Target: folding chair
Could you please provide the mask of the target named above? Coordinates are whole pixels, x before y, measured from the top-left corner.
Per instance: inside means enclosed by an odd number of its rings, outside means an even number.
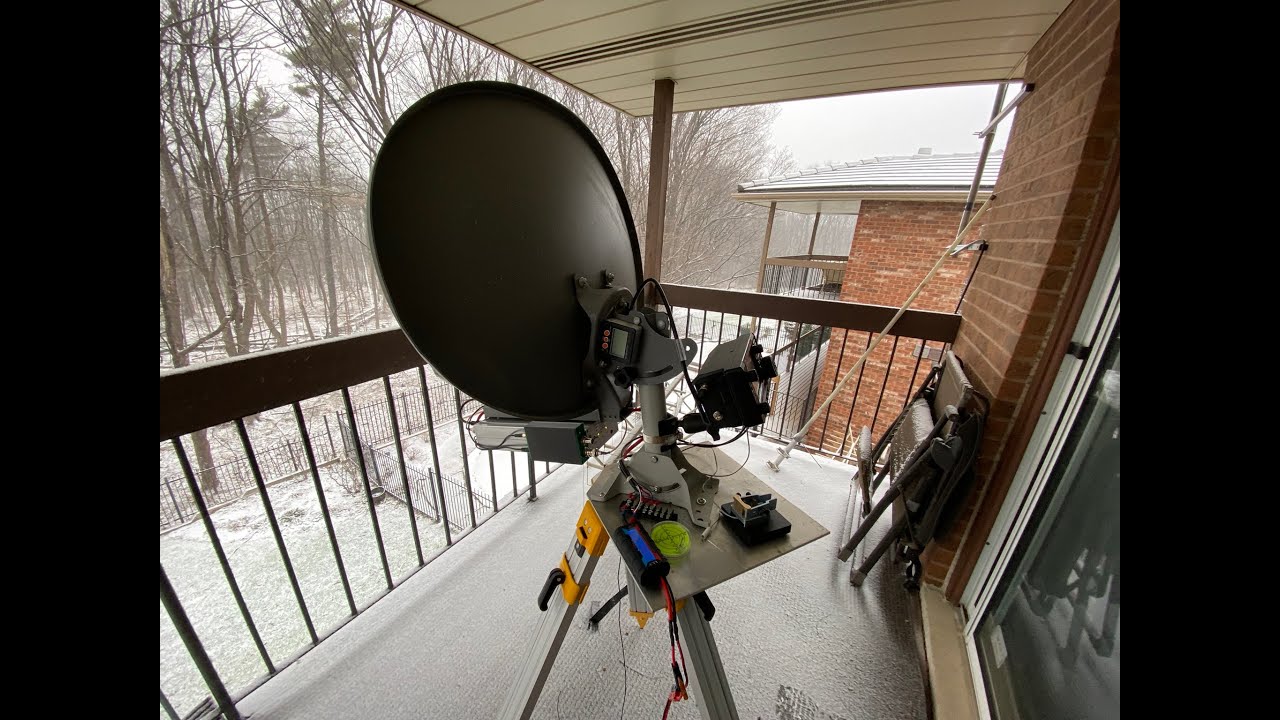
[[[851,569],[850,582],[857,587],[893,543],[899,543],[899,556],[908,561],[906,586],[911,589],[918,587],[920,552],[949,518],[948,500],[957,487],[971,478],[988,406],[987,400],[974,391],[954,353],[947,351],[939,364],[932,369],[913,398],[876,445],[872,448],[869,428],[862,428],[857,445],[858,469],[856,475],[862,495],[862,521],[837,557],[846,562],[884,512],[893,507],[893,526],[860,566]],[[891,481],[882,498],[872,506],[870,500],[886,478]],[[888,456],[878,474],[874,470],[887,450]]]

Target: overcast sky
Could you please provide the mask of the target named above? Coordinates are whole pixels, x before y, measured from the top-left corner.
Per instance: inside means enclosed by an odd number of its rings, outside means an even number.
[[[974,134],[989,123],[996,84],[884,92],[780,103],[781,113],[774,125],[772,139],[776,146],[790,148],[799,169],[836,162],[850,162],[877,156],[915,154],[920,147],[931,147],[934,154],[972,152],[981,151],[981,140]],[[1002,121],[992,149],[997,151],[1005,146],[1012,121],[1011,116]],[[1011,84],[1004,102],[1010,102],[1021,89],[1021,84]]]

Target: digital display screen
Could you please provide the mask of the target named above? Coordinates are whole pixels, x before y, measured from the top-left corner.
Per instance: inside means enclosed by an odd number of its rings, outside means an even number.
[[[615,327],[611,334],[609,352],[616,357],[625,359],[630,336],[629,332],[619,330]]]

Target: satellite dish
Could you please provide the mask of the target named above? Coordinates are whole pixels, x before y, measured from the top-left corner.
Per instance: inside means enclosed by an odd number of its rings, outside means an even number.
[[[637,235],[624,192],[605,152],[583,122],[552,99],[520,86],[494,82],[471,82],[446,87],[423,98],[406,111],[388,132],[374,165],[369,187],[369,218],[372,252],[390,304],[412,346],[446,379],[467,394],[502,412],[533,420],[568,420],[597,408],[596,395],[586,387],[582,368],[590,347],[590,322],[575,298],[574,278],[582,276],[599,289],[606,271],[614,274],[613,285],[635,291],[642,275]]]

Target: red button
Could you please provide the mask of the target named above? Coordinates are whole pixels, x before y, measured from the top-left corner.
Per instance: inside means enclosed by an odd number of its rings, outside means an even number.
[[[608,349],[609,345],[606,341],[605,343],[602,343],[602,349]]]
[[[611,331],[609,329],[605,329],[603,333],[603,334],[606,338],[610,336]]]

